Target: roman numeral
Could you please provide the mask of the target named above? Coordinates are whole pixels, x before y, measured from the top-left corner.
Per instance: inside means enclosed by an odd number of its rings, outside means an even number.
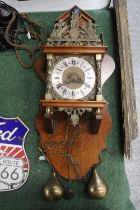
[[[57,69],[55,70],[62,71],[62,69],[55,68]]]
[[[80,90],[83,96],[85,95],[83,91],[81,90]]]
[[[67,62],[63,62],[64,66],[67,67],[68,67],[68,66]]]
[[[75,94],[74,91],[72,91],[72,95],[74,98]]]
[[[60,79],[60,77],[55,77],[55,79]]]
[[[66,95],[67,91],[66,87],[63,91],[63,95]]]
[[[76,60],[72,59],[72,61],[71,61],[73,65],[76,65]]]
[[[86,69],[85,72],[90,71],[88,70],[92,69],[91,66],[90,68]]]
[[[57,89],[61,88],[63,85],[64,84],[60,83],[56,85]]]
[[[88,88],[92,87],[87,83],[85,83],[85,86]]]
[[[80,66],[81,67],[83,65],[83,61]]]

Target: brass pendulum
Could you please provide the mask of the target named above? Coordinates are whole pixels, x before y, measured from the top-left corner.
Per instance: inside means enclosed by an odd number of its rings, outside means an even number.
[[[47,183],[44,188],[44,197],[45,197],[47,201],[57,201],[61,199],[62,197],[63,199],[64,193],[64,188],[60,181],[59,180],[56,174],[56,172],[53,172]]]
[[[105,182],[98,173],[96,169],[93,169],[92,174],[92,176],[89,182],[87,187],[87,191],[88,197],[93,198],[99,199],[104,198],[107,194],[108,190],[107,186]]]
[[[47,183],[44,188],[44,197],[45,197],[47,201],[56,201],[62,198],[69,200],[74,196],[71,188],[65,188],[60,181],[57,175],[57,173],[54,167],[47,157],[44,154],[41,148],[39,148],[39,151],[45,156],[45,160],[46,159],[53,170],[53,172]]]

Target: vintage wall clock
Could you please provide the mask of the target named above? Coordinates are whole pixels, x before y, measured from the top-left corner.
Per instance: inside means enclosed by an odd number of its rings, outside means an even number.
[[[43,52],[46,56],[46,65],[45,69],[46,73],[41,72],[41,76],[46,83],[46,88],[45,99],[40,101],[41,107],[36,119],[36,128],[40,136],[40,146],[45,154],[46,158],[56,171],[60,175],[66,179],[71,180],[79,180],[86,176],[91,167],[99,163],[101,151],[106,148],[105,143],[107,135],[110,131],[112,122],[107,109],[108,105],[102,94],[102,86],[112,73],[114,71],[115,65],[113,60],[110,56],[106,54],[107,48],[103,42],[103,35],[96,26],[95,19],[76,6],[73,7],[73,8],[66,12],[56,20],[53,30],[45,46],[41,46]],[[38,63],[36,68],[41,69]]]

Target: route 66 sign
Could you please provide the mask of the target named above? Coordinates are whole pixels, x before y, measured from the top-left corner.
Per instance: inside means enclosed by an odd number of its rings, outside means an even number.
[[[0,191],[9,191],[14,190],[20,187],[26,182],[29,172],[29,162],[25,152],[24,147],[25,137],[29,131],[27,127],[18,117],[14,118],[6,118],[0,117]]]

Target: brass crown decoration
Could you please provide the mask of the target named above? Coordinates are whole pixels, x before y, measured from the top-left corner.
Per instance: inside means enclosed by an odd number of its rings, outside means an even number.
[[[54,27],[49,39],[48,40],[47,45],[60,46],[69,46],[71,45],[88,46],[86,45],[93,46],[103,45],[103,39],[102,34],[101,32],[98,36],[97,33],[97,28],[100,27],[95,24],[95,19],[84,12],[76,6],[74,6],[71,10],[65,13],[55,21]]]

